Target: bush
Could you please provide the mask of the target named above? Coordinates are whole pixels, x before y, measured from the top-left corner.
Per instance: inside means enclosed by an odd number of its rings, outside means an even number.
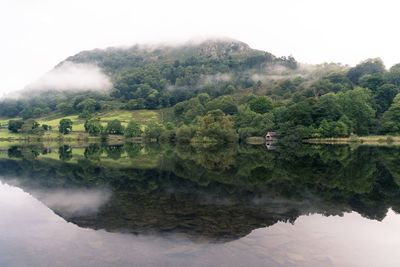
[[[122,135],[124,134],[124,128],[120,121],[116,119],[116,120],[109,121],[107,124],[105,132],[109,134]]]
[[[196,133],[196,140],[199,142],[222,143],[227,143],[236,142],[238,138],[232,122],[229,116],[224,115],[224,113],[220,110],[216,110],[210,111],[207,115],[200,118]]]
[[[44,131],[50,131],[52,128],[52,126],[46,124],[42,124],[42,126],[41,126]]]
[[[69,119],[62,119],[61,121],[60,119],[59,126],[59,132],[63,134],[69,134],[72,130],[72,124],[73,124],[71,120]]]
[[[190,143],[191,139],[193,138],[195,134],[195,130],[191,127],[186,125],[183,125],[177,129],[176,132],[176,141],[180,143]]]
[[[22,125],[25,123],[21,120],[10,120],[8,123],[8,130],[14,133],[16,133],[20,131],[22,127]]]
[[[147,126],[144,132],[144,137],[149,140],[154,140],[158,141],[160,138],[163,129],[162,125],[159,124],[155,122],[150,122]]]
[[[129,122],[125,130],[125,137],[130,138],[136,137],[140,137],[142,135],[142,131],[139,124],[137,122],[133,121],[129,121]]]
[[[85,131],[90,135],[94,136],[98,136],[102,133],[103,129],[103,126],[102,126],[99,118],[95,118],[97,119],[92,119],[86,120],[85,124],[84,125]]]

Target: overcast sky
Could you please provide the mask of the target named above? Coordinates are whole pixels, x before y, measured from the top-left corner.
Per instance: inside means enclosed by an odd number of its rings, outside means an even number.
[[[298,61],[310,63],[337,62],[353,65],[366,58],[381,57],[388,67],[400,61],[399,4],[395,1],[381,0],[377,1],[335,0],[262,0],[258,1],[208,0],[195,1],[185,0],[147,0],[143,1],[123,0],[0,0],[0,94],[21,88],[38,78],[62,60],[82,50],[147,42],[174,41],[183,41],[199,36],[223,36],[238,39],[255,48],[265,50],[279,56],[292,54]]]

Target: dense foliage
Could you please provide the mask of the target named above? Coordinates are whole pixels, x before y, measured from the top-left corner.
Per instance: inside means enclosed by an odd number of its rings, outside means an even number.
[[[1,102],[0,117],[19,117],[24,120],[42,117],[52,112],[64,115],[76,114],[89,120],[84,129],[92,135],[98,135],[104,131],[110,134],[124,134],[124,127],[115,121],[108,124],[104,129],[100,122],[96,120],[96,114],[109,110],[159,109],[172,107],[173,114],[162,121],[160,125],[147,125],[143,132],[151,139],[184,140],[206,140],[204,134],[211,134],[207,138],[229,141],[236,140],[237,135],[241,141],[250,136],[260,136],[271,130],[277,131],[283,136],[297,139],[315,137],[339,137],[352,135],[385,134],[400,134],[399,106],[400,102],[400,63],[387,70],[380,59],[369,59],[351,68],[337,64],[328,64],[309,66],[299,64],[291,57],[278,58],[266,52],[255,50],[240,42],[215,40],[198,44],[173,47],[166,46],[157,48],[136,46],[126,49],[111,48],[104,50],[85,51],[67,59],[72,62],[97,64],[113,80],[113,89],[108,93],[90,92],[49,92],[41,93],[29,99],[5,100]],[[227,134],[221,139],[209,129],[204,129],[205,123],[218,109],[221,113],[224,127],[218,128]],[[137,126],[130,124],[127,136],[132,137],[142,135]],[[22,126],[17,120],[13,120],[8,127],[13,132],[18,132]],[[165,126],[170,122],[170,130]]]

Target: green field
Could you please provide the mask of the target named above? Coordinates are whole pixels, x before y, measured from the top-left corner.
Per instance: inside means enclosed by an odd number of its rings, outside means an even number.
[[[55,118],[49,117],[51,118],[42,117],[44,118],[39,118],[37,119],[38,123],[42,124],[46,124],[52,127],[54,131],[57,131],[59,123],[59,122],[62,118],[71,119],[71,120],[73,123],[73,131],[84,131],[84,124],[85,120],[84,119],[80,119],[77,115],[74,115],[70,116],[62,116]]]
[[[60,139],[61,137],[64,139],[80,139],[87,138],[84,128],[85,119],[81,118],[77,115],[65,116],[58,114],[52,114],[48,116],[34,119],[40,124],[46,124],[52,127],[52,130],[45,133],[42,139]],[[157,122],[159,123],[166,119],[171,111],[166,109],[162,110],[136,110],[132,111],[122,110],[116,110],[94,114],[94,117],[99,118],[105,127],[108,121],[119,119],[125,127],[131,119],[139,123],[143,129],[151,122]],[[17,133],[12,133],[7,130],[7,124],[10,119],[19,119],[17,118],[0,118],[0,140],[25,140],[29,138],[29,135]],[[59,121],[64,118],[70,119],[73,123],[73,128],[70,134],[62,136],[58,133],[58,129]],[[36,135],[31,137],[37,137]]]
[[[127,123],[131,120],[134,120],[140,124],[145,125],[152,121],[159,122],[160,120],[160,111],[156,110],[137,110],[133,111],[120,110],[116,111],[112,111],[103,113],[96,114],[96,117],[100,117],[100,118],[102,122],[106,122],[117,119],[123,122],[123,123]]]

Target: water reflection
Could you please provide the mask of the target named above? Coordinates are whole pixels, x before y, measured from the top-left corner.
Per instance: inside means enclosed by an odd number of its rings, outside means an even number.
[[[299,217],[294,225],[280,222],[270,227],[257,229],[241,239],[225,243],[192,242],[183,236],[171,235],[162,238],[156,235],[129,235],[81,228],[73,224],[67,223],[36,199],[18,188],[0,184],[0,242],[0,266],[97,266],[270,266],[399,266],[400,260],[396,255],[400,242],[400,217],[390,211],[385,219],[381,222],[366,219],[355,213],[348,213],[341,216],[326,217],[318,214]]]
[[[108,190],[102,189],[58,189],[52,191],[30,190],[30,194],[37,199],[50,208],[58,214],[65,218],[72,218],[78,216],[85,216],[97,214],[102,206],[106,204],[110,200],[111,194]]]
[[[183,259],[188,255],[201,258],[205,266],[230,265],[225,261],[219,261],[212,247],[216,246],[221,249],[220,253],[229,253],[225,249],[233,249],[236,256],[233,266],[244,266],[249,257],[240,258],[243,249],[247,253],[260,255],[260,259],[253,259],[255,266],[265,264],[289,266],[294,262],[302,262],[304,266],[317,266],[341,263],[351,260],[344,256],[340,243],[357,245],[364,238],[371,240],[371,244],[363,246],[375,249],[374,239],[389,242],[393,245],[400,242],[392,239],[400,230],[377,223],[385,218],[389,209],[389,221],[400,220],[395,212],[400,211],[400,168],[398,163],[400,148],[328,146],[275,147],[274,151],[259,147],[223,147],[216,149],[133,144],[106,146],[93,144],[82,146],[66,145],[58,146],[36,145],[14,146],[0,150],[0,172],[1,180],[22,189],[67,221],[84,228],[108,231],[90,232],[113,238],[117,237],[132,242],[156,238],[169,245],[184,242],[177,250],[176,259],[171,260],[171,267],[188,262]],[[319,248],[329,245],[319,243],[326,239],[327,243],[337,247],[325,255]],[[359,235],[346,231],[337,232],[342,227],[359,228]],[[159,254],[164,249],[152,243],[145,248],[155,247]],[[300,222],[313,218],[301,229]],[[396,259],[390,258],[383,262],[394,263]],[[307,241],[308,234],[313,234],[312,242]],[[0,201],[8,201],[2,194]],[[132,233],[136,235],[125,235],[116,233]],[[136,249],[144,249],[141,243]],[[378,249],[379,255],[386,254]],[[275,242],[265,241],[267,237]],[[338,254],[338,258],[333,257],[334,252]],[[154,259],[151,263],[161,263]],[[284,231],[293,231],[286,235]],[[158,256],[163,260],[165,255]],[[46,217],[53,218],[54,214]]]
[[[117,145],[104,147],[94,143],[83,148],[64,145],[57,149],[45,149],[43,145],[12,147],[7,150],[7,155],[0,160],[0,173],[5,179],[18,180],[18,185],[70,220],[81,226],[112,231],[130,231],[134,233],[171,232],[184,233],[195,238],[206,238],[216,241],[232,240],[246,235],[254,229],[272,225],[279,221],[294,222],[299,215],[313,213],[329,215],[339,215],[353,210],[368,218],[382,220],[389,207],[399,211],[399,169],[397,163],[398,149],[362,147],[354,151],[348,147],[317,147],[287,148],[270,151],[256,147],[226,147],[210,150],[205,148],[144,146],[140,144]],[[113,193],[95,192],[99,187],[108,188]]]

